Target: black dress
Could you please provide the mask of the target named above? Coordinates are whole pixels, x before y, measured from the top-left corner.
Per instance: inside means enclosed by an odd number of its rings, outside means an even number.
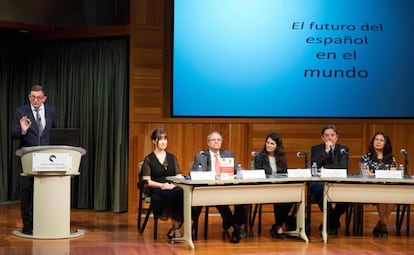
[[[160,188],[151,188],[151,203],[155,217],[159,218],[163,216],[168,216],[177,221],[182,221],[183,217],[183,193],[182,188],[176,187],[171,190],[163,190]],[[163,163],[159,162],[155,154],[153,152],[145,157],[142,169],[142,176],[151,176],[151,180],[156,182],[165,183],[167,182],[166,177],[170,176],[174,176],[181,173],[176,157],[172,154],[167,152],[165,160]]]

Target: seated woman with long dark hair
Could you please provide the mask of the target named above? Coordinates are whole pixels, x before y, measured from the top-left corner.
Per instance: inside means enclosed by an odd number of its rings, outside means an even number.
[[[142,178],[148,182],[147,186],[151,189],[151,203],[155,217],[163,219],[163,216],[167,216],[171,218],[172,222],[172,226],[167,235],[169,239],[183,236],[182,235],[180,229],[183,219],[183,193],[182,189],[167,181],[166,176],[182,176],[180,168],[176,157],[172,154],[167,152],[166,149],[168,142],[166,131],[158,128],[153,131],[151,135],[151,139],[154,145],[154,150],[145,157],[142,168]]]
[[[254,162],[254,169],[264,169],[266,174],[287,173],[287,161],[284,148],[283,143],[281,136],[277,133],[271,133],[266,136],[265,143],[261,152],[255,157]],[[281,239],[284,238],[284,231],[286,230],[289,213],[291,210],[294,203],[275,203],[273,206],[275,221],[270,230],[270,234],[273,238],[277,238]]]
[[[377,131],[374,135],[370,143],[368,148],[368,152],[361,158],[361,163],[369,165],[369,174],[374,175],[375,170],[395,170],[397,165],[397,164],[392,152],[391,140],[385,131]],[[379,221],[373,230],[373,235],[380,237],[388,237],[387,224],[387,218],[395,208],[395,204],[388,204],[380,203],[376,205],[379,217]]]

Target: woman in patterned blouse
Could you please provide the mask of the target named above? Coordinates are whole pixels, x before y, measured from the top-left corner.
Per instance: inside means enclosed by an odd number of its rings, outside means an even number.
[[[392,150],[391,142],[389,137],[385,131],[377,131],[373,137],[369,145],[369,150],[361,159],[361,164],[368,164],[369,168],[369,174],[374,176],[375,170],[396,170],[396,161],[393,155]],[[379,217],[379,221],[373,230],[373,234],[378,237],[388,237],[387,224],[387,218],[395,208],[395,204],[386,204],[380,203],[376,205]]]

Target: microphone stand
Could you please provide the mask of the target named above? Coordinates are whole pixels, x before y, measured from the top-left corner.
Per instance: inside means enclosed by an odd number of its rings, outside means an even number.
[[[405,154],[407,155],[403,155],[405,156],[404,163],[405,167],[404,170],[404,175],[407,174],[408,170],[408,154]]]
[[[305,163],[304,168],[306,169],[308,166],[308,156],[309,155],[305,154],[304,165]]]

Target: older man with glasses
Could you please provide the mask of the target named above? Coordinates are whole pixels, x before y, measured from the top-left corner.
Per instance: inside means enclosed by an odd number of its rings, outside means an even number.
[[[221,149],[223,139],[221,134],[217,131],[212,131],[207,137],[207,141],[208,149],[200,152],[195,155],[193,164],[192,171],[214,171],[216,176],[220,176],[220,166],[219,162],[221,158],[234,158],[234,154],[230,151]],[[216,207],[220,214],[223,220],[223,228],[226,232],[231,227],[233,227],[233,231],[231,237],[231,242],[236,243],[246,236],[246,232],[240,227],[246,222],[246,211],[244,205],[235,205],[234,214],[231,211],[230,207],[227,205],[218,205]],[[201,207],[193,207],[193,219],[197,220],[201,212]],[[236,160],[234,160],[235,166],[236,168]]]

